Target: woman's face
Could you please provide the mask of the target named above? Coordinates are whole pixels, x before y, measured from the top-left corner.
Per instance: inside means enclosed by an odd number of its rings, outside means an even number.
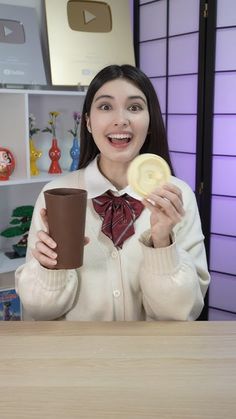
[[[128,80],[120,78],[106,83],[96,92],[93,100],[89,116],[87,118],[87,128],[92,134],[94,140],[101,154],[101,160],[113,162],[128,163],[138,154],[146,138],[150,121],[146,97],[141,90]]]

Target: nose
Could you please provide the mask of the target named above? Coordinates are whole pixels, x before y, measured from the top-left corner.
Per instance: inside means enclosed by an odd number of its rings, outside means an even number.
[[[118,111],[114,119],[114,126],[119,127],[117,126],[124,127],[125,127],[129,125],[129,120],[128,116],[125,111]]]

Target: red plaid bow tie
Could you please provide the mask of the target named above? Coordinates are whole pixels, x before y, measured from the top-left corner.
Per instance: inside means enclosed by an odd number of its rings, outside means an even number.
[[[122,248],[124,241],[128,238],[134,234],[134,225],[135,220],[139,217],[144,207],[142,203],[138,200],[132,197],[127,194],[120,196],[114,196],[109,190],[107,192],[97,197],[92,199],[94,208],[98,214],[102,217],[103,221],[102,226],[102,231],[105,235],[111,239],[116,247]]]

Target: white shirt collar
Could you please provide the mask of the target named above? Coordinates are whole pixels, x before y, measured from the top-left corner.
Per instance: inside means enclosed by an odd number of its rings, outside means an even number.
[[[120,196],[126,193],[135,198],[141,201],[142,197],[135,193],[129,185],[122,190],[118,190],[108,179],[103,176],[98,167],[98,155],[84,170],[84,174],[85,188],[88,194],[88,199],[91,199],[102,194],[108,190],[110,190],[116,195]]]

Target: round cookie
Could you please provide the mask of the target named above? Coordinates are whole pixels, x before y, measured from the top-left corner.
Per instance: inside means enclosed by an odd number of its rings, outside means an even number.
[[[171,174],[170,168],[164,159],[157,155],[149,153],[138,155],[130,164],[127,174],[129,184],[135,192],[144,197],[148,196],[156,187],[160,186],[169,181]]]

